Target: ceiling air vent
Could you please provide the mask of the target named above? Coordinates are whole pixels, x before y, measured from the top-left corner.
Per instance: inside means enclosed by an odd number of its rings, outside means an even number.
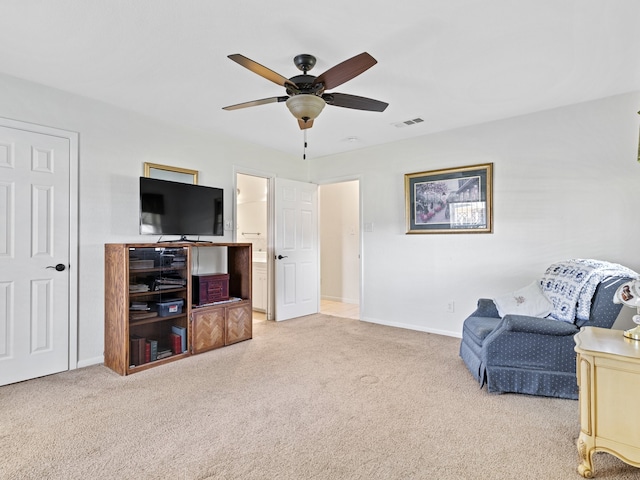
[[[402,128],[408,126],[413,125],[424,122],[424,120],[420,117],[412,119],[399,122],[392,124],[398,128]]]

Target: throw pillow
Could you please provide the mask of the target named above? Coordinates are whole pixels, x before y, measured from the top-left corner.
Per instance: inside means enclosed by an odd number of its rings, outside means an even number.
[[[526,287],[493,299],[501,318],[508,314],[513,314],[537,317],[547,317],[553,310],[553,305],[549,299],[545,296],[541,289],[539,281],[535,281]]]

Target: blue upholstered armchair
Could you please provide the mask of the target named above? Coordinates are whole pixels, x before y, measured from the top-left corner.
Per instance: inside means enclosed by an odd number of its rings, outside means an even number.
[[[486,383],[488,392],[501,393],[511,392],[572,399],[578,399],[578,390],[576,378],[576,358],[573,336],[584,326],[611,328],[619,313],[622,305],[612,303],[617,287],[630,278],[618,276],[605,278],[597,284],[591,300],[588,317],[581,320],[567,321],[513,314],[500,315],[494,301],[490,299],[479,299],[476,311],[464,321],[460,352],[460,356],[481,387]]]

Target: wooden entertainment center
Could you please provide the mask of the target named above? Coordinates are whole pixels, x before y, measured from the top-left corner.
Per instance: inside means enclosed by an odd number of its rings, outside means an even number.
[[[105,365],[121,375],[127,375],[189,356],[252,338],[252,247],[251,243],[164,242],[150,243],[105,244]],[[204,252],[215,253],[216,260],[210,265],[199,265]],[[194,272],[203,268],[212,268],[205,274]],[[198,287],[198,292],[194,292],[194,277]]]

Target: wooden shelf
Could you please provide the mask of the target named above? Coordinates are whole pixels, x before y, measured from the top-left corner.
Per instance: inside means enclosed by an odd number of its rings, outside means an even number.
[[[172,362],[189,356],[188,352],[178,354],[174,354],[168,357],[167,357],[140,365],[136,366],[129,366],[129,373],[135,373],[164,364]]]
[[[192,312],[202,308],[215,307],[219,306],[230,305],[243,302],[244,301],[249,300],[251,299],[245,298],[241,298],[237,300],[232,300],[216,302],[209,304],[197,305],[193,305],[192,308]]]
[[[179,318],[186,317],[186,313],[176,314],[178,315],[166,316],[162,316],[164,317],[158,316],[152,317],[136,320],[129,319],[129,327],[133,327],[146,324],[161,322],[168,321]]]
[[[186,292],[187,288],[185,287],[179,287],[181,288],[156,290],[143,292],[130,292],[129,295],[130,298],[135,298],[153,295],[158,296],[169,293],[181,293]]]

